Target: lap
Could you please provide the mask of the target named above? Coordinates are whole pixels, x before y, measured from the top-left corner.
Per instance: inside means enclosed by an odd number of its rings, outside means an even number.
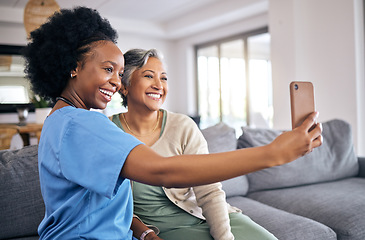
[[[277,238],[260,225],[256,223],[247,216],[243,214],[239,213],[232,213],[228,216],[230,216],[230,220],[231,230],[234,236],[235,236],[235,240],[254,240],[258,239],[263,240],[277,240]]]
[[[262,227],[253,221],[247,216],[240,213],[232,213],[228,216],[230,217],[231,230],[236,240],[258,240],[256,239],[265,240],[278,240],[272,234]],[[175,229],[165,232],[160,233],[159,237],[165,240],[187,240],[185,239],[194,240],[214,240],[209,232],[209,225],[205,221],[201,223],[192,226]]]

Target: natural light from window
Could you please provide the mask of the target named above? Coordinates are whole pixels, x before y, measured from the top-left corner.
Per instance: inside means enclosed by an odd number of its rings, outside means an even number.
[[[245,36],[237,39],[227,41],[223,41],[206,46],[197,47],[198,105],[199,103],[200,127],[203,129],[222,121],[235,128],[237,136],[241,134],[241,127],[249,125],[251,127],[268,128],[272,127],[273,110],[272,103],[272,86],[271,73],[270,50],[270,35],[267,32],[258,34]]]
[[[27,91],[25,87],[23,86],[0,86],[0,103],[4,104],[21,103],[28,103],[29,101],[29,99]]]

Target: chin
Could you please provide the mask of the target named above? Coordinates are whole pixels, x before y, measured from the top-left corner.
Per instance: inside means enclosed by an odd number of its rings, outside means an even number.
[[[159,111],[161,108],[161,106],[157,106],[159,107],[151,107],[150,110],[153,111]]]
[[[104,110],[107,106],[107,104],[102,104],[98,105],[91,108],[99,110]]]

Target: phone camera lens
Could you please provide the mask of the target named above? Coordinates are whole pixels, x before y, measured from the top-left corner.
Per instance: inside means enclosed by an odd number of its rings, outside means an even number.
[[[295,90],[299,90],[297,89],[299,88],[297,84],[295,84],[294,87]]]

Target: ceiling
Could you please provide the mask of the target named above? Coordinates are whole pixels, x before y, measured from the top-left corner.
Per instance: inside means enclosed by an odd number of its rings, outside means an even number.
[[[97,9],[101,14],[109,20],[114,27],[120,32],[126,32],[145,35],[166,39],[175,39],[187,37],[194,34],[219,27],[261,14],[267,12],[268,8],[268,0],[56,0],[61,8],[71,8],[76,5],[81,6],[85,6]],[[15,26],[23,24],[23,12],[28,0],[0,0],[0,26]]]

